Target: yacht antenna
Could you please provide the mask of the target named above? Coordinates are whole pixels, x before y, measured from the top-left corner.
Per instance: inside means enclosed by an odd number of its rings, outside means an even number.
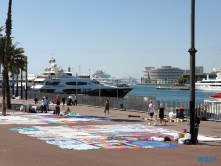
[[[214,67],[218,57],[221,51],[221,49],[220,49],[215,61],[213,65],[212,69],[212,71]]]

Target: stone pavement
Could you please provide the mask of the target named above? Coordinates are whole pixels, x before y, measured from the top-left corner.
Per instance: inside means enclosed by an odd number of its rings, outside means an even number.
[[[59,166],[63,165],[90,166],[121,166],[128,165],[126,166],[157,165],[195,165],[207,165],[205,164],[217,165],[221,165],[221,141],[205,142],[200,141],[198,145],[182,145],[178,144],[181,148],[165,148],[143,149],[129,149],[107,150],[71,150],[61,149],[56,146],[50,145],[33,137],[29,137],[25,135],[10,131],[9,129],[15,127],[22,127],[33,126],[33,125],[9,124],[7,125],[0,125],[0,166]],[[98,121],[78,122],[72,125],[80,126],[91,125],[122,124],[138,124],[147,125],[148,122],[141,119],[146,117],[145,113],[115,110],[110,110],[110,115],[107,117],[113,121]],[[199,134],[208,135],[221,137],[221,123],[217,122],[201,121]],[[86,106],[79,106],[70,106],[71,111],[79,113],[83,115],[87,115],[103,117],[103,108],[99,108]],[[171,122],[164,126],[156,126],[159,127],[180,131],[186,126],[186,122],[178,122],[180,123]],[[207,162],[199,162],[197,157],[209,157]],[[21,100],[12,100],[13,104],[20,104],[24,102]],[[141,117],[128,117],[128,115],[135,115]],[[51,124],[45,124],[37,126],[51,126]],[[214,160],[212,157],[216,157],[217,161],[215,162],[210,162]],[[25,103],[33,103],[33,100],[29,100]],[[16,110],[7,110],[8,113]],[[178,143],[174,141],[170,142],[174,144]],[[49,107],[53,109],[54,105]],[[1,115],[0,118],[4,118]]]

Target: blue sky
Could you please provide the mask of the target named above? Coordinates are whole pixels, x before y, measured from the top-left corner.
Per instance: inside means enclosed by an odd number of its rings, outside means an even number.
[[[74,73],[88,73],[92,74],[98,70],[102,70],[113,76],[118,76],[119,78],[131,76],[140,79],[143,75],[144,67],[156,67],[167,66],[178,67],[182,69],[189,69],[190,63],[190,57],[188,50],[190,47],[190,4],[191,0],[13,0],[12,9],[12,16],[13,24],[12,35],[14,37],[14,42],[20,42],[19,47],[25,48],[25,55],[28,56],[28,72],[38,74],[43,71],[44,68],[49,67],[48,60],[53,56],[60,65],[66,70],[70,66]],[[221,53],[219,54],[221,47],[221,0],[196,0],[195,17],[195,48],[198,50],[196,54],[196,66],[204,66],[204,72],[211,72],[213,67],[221,67]],[[0,26],[4,26],[7,14],[8,0],[1,0],[0,3],[1,8],[0,13]]]

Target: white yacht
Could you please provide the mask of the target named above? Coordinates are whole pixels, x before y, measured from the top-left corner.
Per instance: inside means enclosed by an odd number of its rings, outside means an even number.
[[[221,72],[218,72],[217,75],[216,79],[209,79],[209,75],[207,75],[207,78],[195,83],[195,90],[206,91],[221,91]],[[190,87],[190,85],[188,84],[185,85],[188,87]]]
[[[47,93],[56,93],[77,94],[87,94],[93,96],[98,96],[119,97],[123,97],[129,92],[133,89],[129,87],[127,87],[113,86],[104,84],[100,84],[100,82],[95,79],[91,79],[89,75],[83,74],[79,74],[75,76],[73,76],[71,72],[69,67],[67,72],[65,72],[62,68],[62,67],[55,63],[55,59],[53,57],[49,62],[51,66],[50,68],[46,68],[42,75],[43,76],[38,76],[34,81],[33,85],[30,90],[37,91]]]
[[[15,74],[14,79],[14,84],[12,78],[11,79],[11,74],[9,74],[9,85],[12,89],[13,83],[14,85],[14,89],[16,89],[17,88],[17,84],[18,86],[19,91],[21,88],[21,76],[19,73],[18,78],[18,83],[17,82],[17,78],[15,77],[17,77]],[[29,90],[30,88],[33,84],[34,79],[38,78],[37,77],[37,74],[28,74],[27,77],[27,89]],[[26,89],[26,77],[24,74],[22,77],[22,84],[23,90]],[[0,74],[0,89],[2,86],[2,74]]]

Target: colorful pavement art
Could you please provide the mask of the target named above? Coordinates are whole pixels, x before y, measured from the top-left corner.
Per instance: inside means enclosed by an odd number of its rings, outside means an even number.
[[[28,113],[18,112],[14,112],[9,114],[11,115],[9,116],[0,117],[0,124],[72,124],[77,122],[78,121],[108,121],[108,119],[106,118],[91,116],[84,116],[77,114],[71,114],[66,116],[62,116],[53,114],[45,113]]]
[[[31,137],[35,137],[40,140],[46,141],[46,143],[57,146],[62,149],[80,150],[103,149],[126,149],[149,148],[176,148],[179,146],[172,144],[162,142],[166,136],[173,140],[173,136],[169,135],[169,133],[176,133],[176,131],[156,127],[137,124],[129,125],[121,124],[123,125],[97,125],[75,126],[68,125],[52,126],[36,126],[20,128],[11,128],[10,131],[16,131],[22,134],[25,134]],[[153,138],[158,138],[162,141],[153,141]]]

